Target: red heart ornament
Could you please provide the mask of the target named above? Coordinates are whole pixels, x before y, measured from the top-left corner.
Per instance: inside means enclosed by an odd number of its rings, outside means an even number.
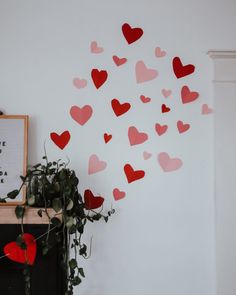
[[[163,103],[161,109],[162,107],[162,113],[165,113],[170,111],[170,108],[168,107],[164,104]]]
[[[112,135],[110,134],[105,133],[104,135],[104,139],[105,143],[107,143],[112,139]]]
[[[50,137],[53,142],[61,149],[65,149],[64,148],[68,143],[70,139],[71,136],[70,135],[69,131],[64,131],[62,134],[58,135],[58,134],[54,132],[50,133]]]
[[[111,101],[111,105],[113,110],[116,115],[116,116],[120,116],[127,112],[130,108],[132,106],[128,103],[125,103],[121,104],[118,99],[114,99]]]
[[[26,251],[22,249],[21,248],[16,242],[11,242],[6,245],[5,246],[3,250],[5,255],[11,260],[19,263],[33,265],[36,257],[37,247],[35,239],[31,234],[25,233],[23,235],[23,239],[27,247]]]
[[[177,126],[179,133],[183,133],[187,131],[190,127],[190,124],[184,124],[180,119],[177,123]]]
[[[97,69],[93,69],[91,72],[91,76],[93,81],[96,88],[99,89],[106,81],[108,77],[108,74],[106,70],[100,70],[100,71]]]
[[[145,172],[142,170],[137,170],[135,171],[130,164],[126,164],[124,167],[124,172],[125,172],[128,183],[130,183],[142,178],[145,176]]]
[[[70,110],[70,114],[73,119],[82,126],[91,118],[93,111],[92,107],[90,105],[86,105],[81,108],[77,106],[72,106]]]
[[[173,70],[175,74],[175,75],[178,79],[186,76],[189,75],[194,72],[195,68],[195,66],[191,64],[185,65],[183,65],[179,57],[174,57],[172,62]]]
[[[91,190],[85,190],[84,195],[85,208],[88,210],[96,209],[102,206],[103,202],[104,202],[104,198],[100,196],[94,196]]]
[[[127,59],[125,58],[120,58],[117,56],[113,56],[113,60],[117,66],[120,66],[126,63],[127,61]]]
[[[183,104],[192,102],[198,98],[199,97],[199,93],[198,92],[190,91],[191,90],[187,87],[189,86],[183,86],[181,90],[181,96]]]
[[[158,135],[161,136],[162,135],[167,131],[168,127],[167,125],[160,125],[158,122],[155,126],[155,129]]]
[[[140,28],[133,28],[127,23],[126,23],[122,25],[122,31],[125,38],[128,44],[130,44],[136,41],[141,38],[141,37],[143,34],[143,30]]]

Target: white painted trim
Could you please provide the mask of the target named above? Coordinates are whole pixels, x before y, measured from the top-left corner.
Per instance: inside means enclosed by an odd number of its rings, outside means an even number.
[[[207,53],[210,57],[214,59],[217,58],[236,58],[236,50],[209,50]]]

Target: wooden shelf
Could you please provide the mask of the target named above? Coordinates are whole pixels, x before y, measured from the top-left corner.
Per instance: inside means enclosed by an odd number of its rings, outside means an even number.
[[[26,224],[48,224],[48,218],[45,213],[43,213],[42,218],[37,213],[40,208],[27,208],[24,218],[23,223]],[[15,206],[1,206],[0,209],[0,224],[20,224],[21,220],[16,218],[15,213]],[[48,212],[50,216],[54,216],[56,212],[52,209],[48,209]]]

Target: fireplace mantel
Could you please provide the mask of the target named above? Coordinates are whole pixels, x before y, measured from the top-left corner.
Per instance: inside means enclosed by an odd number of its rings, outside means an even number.
[[[41,219],[40,215],[39,217],[38,213],[39,208],[27,208],[23,221],[24,224],[48,224],[48,218],[44,212]],[[0,224],[20,224],[21,220],[16,218],[15,213],[15,206],[1,206],[0,209]],[[53,216],[56,212],[52,209],[48,209],[49,216]]]

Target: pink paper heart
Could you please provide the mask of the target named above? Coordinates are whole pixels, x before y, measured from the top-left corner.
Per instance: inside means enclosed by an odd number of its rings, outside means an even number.
[[[90,49],[91,49],[91,53],[97,54],[100,53],[101,53],[105,50],[101,47],[99,47],[96,41],[92,41],[94,42],[91,42]]]
[[[84,88],[87,86],[87,80],[78,78],[74,78],[73,83],[75,87],[79,89]]]
[[[145,151],[144,150],[143,155],[144,160],[148,160],[152,155],[152,154]]]
[[[156,47],[155,50],[155,55],[157,58],[164,57],[166,55],[166,51],[162,50],[161,49],[160,47]]]
[[[87,105],[86,105],[81,108],[77,106],[72,106],[70,110],[70,114],[73,119],[78,123],[83,126],[90,118],[92,115],[93,111],[91,106]]]
[[[130,128],[129,126],[128,132],[128,136],[130,143],[131,146],[134,145],[140,144],[144,142],[148,139],[148,135],[145,133],[139,132],[136,127],[132,126]]]
[[[107,165],[108,164],[104,161],[100,161],[97,155],[93,154],[95,155],[91,155],[89,159],[88,172],[89,175],[92,174],[99,172],[105,169]]]
[[[113,191],[113,195],[115,200],[117,201],[123,199],[126,195],[127,194],[123,191],[121,191],[117,188],[116,187]]]
[[[162,135],[167,131],[168,127],[167,125],[160,125],[158,122],[155,126],[155,129],[158,135],[161,136]]]
[[[202,114],[205,115],[213,113],[213,109],[208,106],[207,104],[203,104],[202,107]]]
[[[183,104],[189,103],[194,101],[199,97],[199,93],[195,91],[190,91],[189,87],[185,85],[185,86],[182,87],[181,92],[181,96]]]
[[[147,68],[143,61],[138,61],[136,64],[135,68],[136,74],[136,79],[137,83],[141,83],[155,79],[157,77],[158,73],[156,70]]]
[[[162,93],[165,98],[169,97],[172,93],[172,91],[171,90],[163,89],[162,88]]]
[[[158,161],[160,165],[164,172],[169,172],[174,171],[180,168],[182,165],[183,164],[181,159],[177,158],[170,158],[168,154],[169,153],[163,152],[158,155]]]
[[[187,131],[190,127],[190,124],[184,124],[183,121],[179,120],[177,123],[177,126],[179,133],[183,133]]]
[[[143,95],[142,96],[141,94],[140,99],[143,103],[147,103],[151,101],[151,98],[147,97]]]

